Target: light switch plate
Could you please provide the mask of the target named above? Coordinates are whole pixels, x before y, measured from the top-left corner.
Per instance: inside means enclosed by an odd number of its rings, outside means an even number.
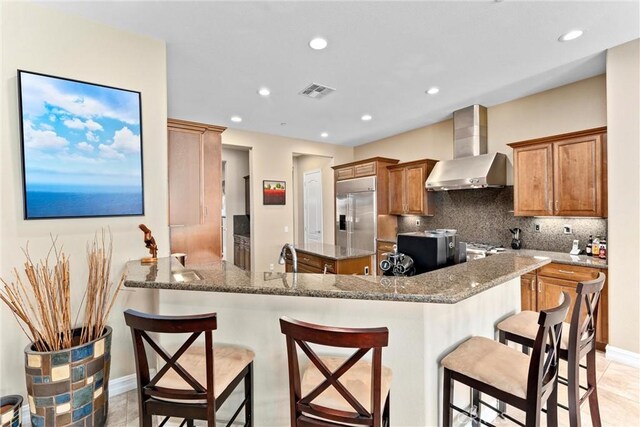
[[[563,230],[564,234],[571,234],[573,233],[571,225],[566,224],[563,226]]]
[[[541,232],[541,228],[542,228],[540,224],[539,223],[535,223],[534,226],[534,231],[537,232]]]

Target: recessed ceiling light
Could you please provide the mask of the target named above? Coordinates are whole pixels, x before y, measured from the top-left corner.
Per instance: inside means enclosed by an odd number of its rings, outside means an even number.
[[[326,138],[330,135],[326,132],[322,132],[320,136],[323,138]]]
[[[229,119],[233,122],[238,123],[242,122],[242,118],[239,116],[233,116]]]
[[[364,121],[368,121],[372,120],[372,116],[368,114],[364,114],[366,115],[362,115],[361,120]]]
[[[558,38],[558,41],[562,42],[569,41],[576,39],[583,35],[583,31],[581,30],[572,30],[562,35]]]
[[[328,43],[326,39],[320,37],[316,37],[309,42],[309,45],[312,49],[317,50],[321,50],[326,48]]]
[[[264,87],[263,87],[258,90],[258,94],[265,97],[270,95],[270,91],[268,88]]]
[[[431,87],[425,92],[430,95],[434,95],[438,93],[439,92],[439,88],[437,87]]]

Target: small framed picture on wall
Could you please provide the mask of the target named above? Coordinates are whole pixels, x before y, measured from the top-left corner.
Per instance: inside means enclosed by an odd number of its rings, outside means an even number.
[[[286,181],[279,181],[263,180],[263,205],[286,205]]]

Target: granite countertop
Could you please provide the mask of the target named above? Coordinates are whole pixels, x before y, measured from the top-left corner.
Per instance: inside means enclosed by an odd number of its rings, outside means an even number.
[[[139,261],[131,261],[127,263],[125,286],[129,287],[274,295],[416,302],[453,304],[539,268],[551,261],[548,257],[533,257],[510,253],[475,260],[411,277],[361,276],[347,275],[259,272],[247,272],[223,261],[204,265],[183,267],[175,258],[161,258],[155,265],[141,265]]]
[[[507,253],[514,252],[512,253],[517,253],[523,256],[538,256],[550,258],[552,262],[556,263],[597,268],[608,268],[607,260],[585,255],[571,255],[567,253],[547,251],[524,249],[517,250],[507,249]]]
[[[344,247],[321,243],[311,242],[307,243],[295,244],[296,251],[320,256],[326,258],[337,260],[340,260],[354,258],[359,258],[374,255],[375,251],[370,251],[352,248],[350,249]]]

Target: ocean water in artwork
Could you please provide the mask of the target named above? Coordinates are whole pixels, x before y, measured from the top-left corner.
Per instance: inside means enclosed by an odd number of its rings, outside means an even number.
[[[120,187],[92,186],[88,187],[60,186],[53,187],[42,185],[34,185],[26,192],[27,204],[27,217],[32,218],[63,217],[125,215],[136,215],[142,211],[142,195],[139,187]]]
[[[24,169],[25,215],[26,219],[69,217],[143,215],[141,100],[141,95],[137,92],[21,71],[19,75],[21,108]]]

